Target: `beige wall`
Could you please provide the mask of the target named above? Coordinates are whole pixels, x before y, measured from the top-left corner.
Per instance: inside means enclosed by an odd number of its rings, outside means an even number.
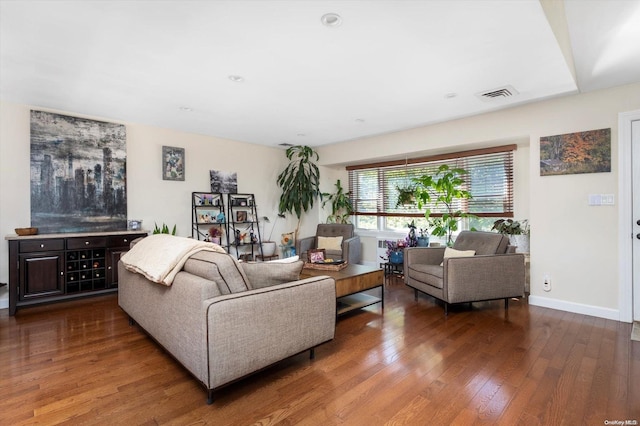
[[[640,109],[640,83],[606,90],[554,99],[486,114],[390,134],[322,147],[319,152],[322,163],[327,165],[365,163],[383,158],[401,158],[515,142],[528,149],[518,149],[516,160],[516,218],[528,216],[532,228],[531,243],[531,303],[610,318],[618,318],[619,281],[618,276],[618,205],[594,207],[587,204],[589,194],[613,193],[618,200],[618,113]],[[599,128],[612,128],[612,173],[606,173],[540,177],[539,172],[539,137]],[[363,251],[366,261],[375,261],[375,238],[367,238]],[[544,275],[551,277],[552,291],[547,293],[541,289]]]
[[[276,215],[279,190],[275,182],[277,174],[285,167],[287,160],[282,149],[274,148],[169,130],[131,123],[125,123],[127,133],[127,167],[128,219],[142,219],[144,229],[152,229],[155,221],[159,224],[166,223],[171,227],[176,223],[178,236],[191,236],[191,191],[209,191],[209,169],[237,172],[239,192],[255,193],[259,216],[269,216],[273,223]],[[14,232],[14,228],[30,226],[30,106],[1,102],[0,107],[0,232],[3,237]],[[163,145],[182,147],[186,150],[186,181],[163,181],[161,174],[161,151]],[[0,246],[0,282],[8,282],[8,244],[4,241]],[[294,230],[296,221],[292,218],[278,221],[274,234],[274,240],[285,230]],[[9,302],[5,286],[0,292],[0,307],[6,307]],[[79,117],[85,117],[81,113],[52,111]],[[105,121],[114,121],[103,117],[86,117]],[[316,222],[313,214],[307,222]]]
[[[587,205],[588,193],[614,193],[618,198],[618,113],[640,109],[640,83],[596,92],[549,100],[482,115],[366,139],[319,147],[323,191],[330,192],[337,177],[347,183],[344,165],[390,158],[400,158],[507,143],[519,143],[516,159],[516,217],[528,217],[532,226],[531,247],[531,303],[610,318],[618,318],[618,203],[612,207],[591,207]],[[127,128],[128,177],[128,218],[142,219],[147,229],[154,221],[178,224],[179,235],[190,235],[190,192],[208,189],[208,172],[211,168],[238,172],[239,191],[256,193],[260,215],[275,216],[279,192],[274,179],[287,162],[282,150],[128,123]],[[0,103],[0,232],[4,235],[13,233],[13,228],[29,225],[29,106]],[[612,173],[539,177],[539,137],[607,127],[612,128]],[[186,147],[186,182],[162,181],[159,168],[162,145]],[[303,220],[301,235],[311,235],[317,222],[326,219],[326,213],[317,207]],[[0,282],[8,282],[7,243],[0,245]],[[365,260],[375,261],[375,238],[368,238],[363,249]],[[274,236],[295,228],[295,219],[280,221]],[[541,291],[544,274],[552,279],[552,292]],[[0,306],[7,296],[0,294]]]

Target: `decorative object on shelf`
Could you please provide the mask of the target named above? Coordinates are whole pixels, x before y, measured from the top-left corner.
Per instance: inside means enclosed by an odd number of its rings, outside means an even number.
[[[134,219],[130,219],[132,220],[128,220],[128,224],[127,229],[130,231],[137,231],[142,229],[142,220]]]
[[[216,226],[212,226],[209,230],[208,236],[209,236],[211,242],[220,245],[222,236],[223,228]]]
[[[238,222],[242,223],[247,221],[247,212],[245,211],[236,211],[236,222]]]
[[[180,181],[185,181],[185,149],[178,147],[162,146],[162,174],[163,180]]]
[[[170,231],[168,226],[164,223],[163,222],[162,227],[160,227],[154,222],[155,228],[154,226],[153,234],[167,234],[176,235],[176,225],[174,225],[171,231]]]
[[[227,172],[214,170],[210,170],[210,180],[211,192],[216,193],[221,193],[228,194],[237,193],[237,172]]]
[[[318,153],[308,146],[298,146],[289,147],[286,151],[286,156],[290,162],[285,169],[277,176],[277,183],[282,191],[279,201],[279,213],[295,213],[298,220],[294,235],[298,236],[302,214],[312,208],[316,199],[322,196],[319,189],[320,177],[319,169],[315,162],[319,159]]]
[[[406,243],[407,247],[414,247],[418,246],[418,240],[416,234],[416,229],[415,220],[413,220],[408,224],[407,225],[409,229],[409,230],[408,234],[406,238]]]
[[[428,247],[429,245],[429,235],[427,229],[422,229],[422,227],[419,231],[420,235],[417,238],[417,246],[420,247]]]
[[[610,172],[611,168],[611,128],[593,130],[550,136],[540,137],[540,176],[555,175]]]
[[[350,223],[349,219],[353,212],[353,207],[349,196],[349,192],[345,192],[341,185],[340,179],[339,178],[335,184],[336,189],[334,193],[323,193],[321,198],[325,198],[322,204],[323,209],[327,203],[331,203],[331,214],[327,218],[327,223],[340,223],[345,224]]]
[[[39,232],[37,227],[28,227],[26,228],[15,228],[15,231],[18,236],[22,236],[35,235]]]
[[[446,237],[446,246],[453,246],[453,233],[458,230],[459,219],[476,216],[464,212],[459,208],[458,201],[464,199],[472,199],[471,193],[464,189],[465,182],[464,177],[467,173],[463,168],[451,168],[445,164],[439,167],[436,173],[423,175],[413,180],[416,185],[414,192],[419,209],[426,205],[425,216],[431,228],[431,234],[435,236]],[[432,217],[433,213],[432,208],[441,212],[439,217]]]
[[[126,154],[126,129],[124,125],[68,116],[59,114],[32,110],[30,114],[31,184],[31,226],[38,227],[41,234],[70,232],[111,231],[124,231],[127,227]]]
[[[510,240],[511,245],[516,247],[516,252],[521,253],[528,253],[530,244],[530,228],[527,219],[521,221],[523,222],[511,219],[499,219],[494,222],[492,229],[501,234],[508,235]]]

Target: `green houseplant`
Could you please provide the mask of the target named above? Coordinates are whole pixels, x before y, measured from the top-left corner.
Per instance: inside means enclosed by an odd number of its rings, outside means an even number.
[[[153,234],[167,234],[176,235],[176,225],[174,225],[171,231],[171,233],[168,226],[164,223],[163,222],[162,227],[160,227],[154,222],[155,227],[153,231]]]
[[[467,217],[473,217],[473,215],[456,208],[458,200],[472,198],[471,193],[464,189],[466,170],[459,168],[451,168],[446,164],[440,166],[436,173],[423,175],[413,179],[417,187],[414,192],[419,209],[427,204],[442,212],[440,216],[432,216],[433,212],[430,207],[425,209],[425,217],[428,221],[431,228],[431,235],[442,237],[446,237],[446,244],[450,247],[453,243],[453,233],[458,230],[460,219]]]
[[[286,168],[277,176],[277,183],[282,191],[279,201],[279,214],[294,213],[298,219],[295,234],[297,236],[300,225],[302,214],[312,208],[316,199],[322,196],[319,188],[320,172],[315,162],[319,159],[318,153],[308,146],[297,146],[289,147],[286,151],[286,156],[290,161]]]
[[[511,219],[497,219],[491,228],[501,234],[508,235],[510,240],[511,245],[516,246],[516,251],[525,253],[529,252],[530,241],[530,228],[527,220],[520,221]]]
[[[323,209],[327,203],[331,203],[331,214],[327,218],[327,223],[338,223],[345,224],[350,223],[349,218],[353,212],[353,209],[351,201],[349,197],[349,192],[345,192],[341,185],[340,179],[339,178],[335,184],[336,189],[334,193],[322,193],[323,200],[322,205]]]

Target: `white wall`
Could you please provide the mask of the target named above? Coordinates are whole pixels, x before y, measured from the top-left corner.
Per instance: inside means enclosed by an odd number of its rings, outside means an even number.
[[[618,205],[611,207],[591,207],[587,205],[588,194],[610,193],[618,195],[618,113],[640,108],[640,83],[600,91],[554,99],[495,112],[390,134],[326,146],[318,150],[322,164],[328,165],[365,163],[387,158],[402,158],[516,142],[521,146],[529,145],[528,149],[518,149],[516,159],[516,217],[521,218],[528,212],[532,230],[531,241],[531,294],[530,303],[609,318],[618,319],[619,311],[618,300],[619,289],[618,268]],[[612,173],[606,173],[541,177],[539,173],[539,137],[601,128],[612,128]],[[369,244],[375,244],[375,239],[369,237],[363,250],[366,261],[376,252]],[[552,291],[547,293],[542,290],[543,275],[551,277]]]
[[[191,191],[210,191],[209,169],[237,172],[238,180],[238,192],[255,193],[259,215],[275,220],[280,191],[276,184],[276,175],[285,167],[287,160],[282,149],[262,146],[158,128],[132,123],[125,123],[127,132],[127,165],[128,219],[142,219],[145,230],[153,229],[154,222],[177,226],[177,235],[191,236]],[[15,233],[13,228],[30,226],[30,106],[0,102],[0,234],[4,236]],[[161,173],[162,145],[186,148],[186,181],[163,181]],[[0,282],[8,282],[8,244],[4,241],[0,246]],[[274,234],[274,239],[286,230],[294,230],[296,221],[293,217],[278,220]],[[47,110],[52,112],[106,121],[114,121],[103,117],[87,117],[79,113]],[[0,294],[0,308],[8,306],[8,294],[5,286]],[[312,226],[315,230],[315,216],[311,215]],[[47,109],[32,107],[39,110]]]

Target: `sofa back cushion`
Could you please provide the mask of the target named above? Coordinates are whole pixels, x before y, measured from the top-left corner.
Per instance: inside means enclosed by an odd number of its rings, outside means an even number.
[[[475,250],[475,255],[487,255],[502,254],[506,253],[509,242],[509,238],[506,236],[498,233],[474,231],[461,231],[455,241],[453,248],[457,250]]]
[[[249,281],[238,261],[231,255],[224,253],[202,251],[195,254],[188,259],[183,268],[183,270],[190,273],[215,282],[219,289],[221,294],[238,293],[249,289]]]
[[[249,288],[253,289],[265,287],[299,280],[304,263],[301,259],[291,263],[269,262],[244,262],[240,264],[248,278]]]

